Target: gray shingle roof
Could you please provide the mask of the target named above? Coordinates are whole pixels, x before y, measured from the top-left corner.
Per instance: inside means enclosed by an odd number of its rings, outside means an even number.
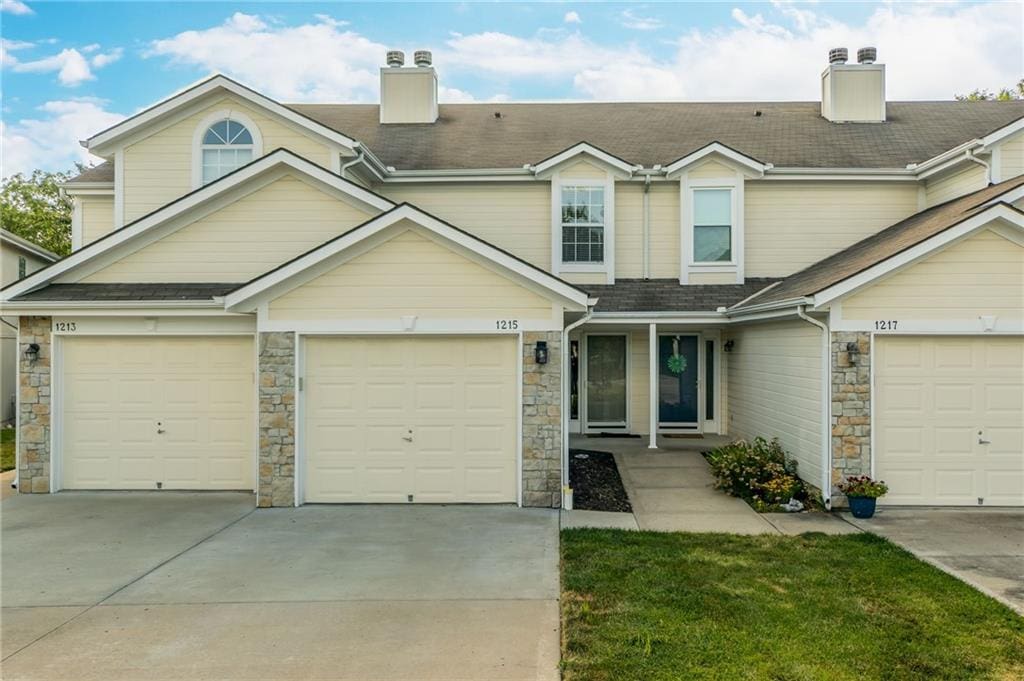
[[[646,165],[667,164],[716,140],[760,161],[782,167],[899,168],[928,159],[976,137],[983,136],[1024,116],[1024,101],[1010,102],[888,102],[888,122],[833,124],[820,116],[820,102],[662,103],[548,103],[442,104],[436,124],[380,125],[378,105],[294,104],[288,106],[367,145],[386,164],[401,170],[468,168],[517,168],[539,162],[583,140],[629,162]]]
[[[17,296],[13,301],[124,301],[167,301],[178,300],[201,301],[210,300],[217,296],[222,296],[241,285],[237,283],[99,283],[88,284],[80,283],[70,284],[50,284],[42,288]]]
[[[984,204],[1017,187],[1024,185],[1024,174],[920,212],[786,278],[778,285],[745,303],[743,307],[787,300],[815,294],[952,227],[984,209]]]
[[[819,102],[627,103],[549,103],[441,104],[439,120],[435,124],[380,125],[378,105],[346,104],[294,104],[286,105],[318,122],[362,142],[387,165],[403,170],[474,168],[517,168],[544,160],[584,140],[627,161],[644,165],[668,164],[717,140],[751,157],[779,167],[857,168],[902,168],[911,163],[920,163],[976,137],[983,136],[1024,116],[1024,102],[888,102],[886,123],[831,123],[821,117]],[[68,183],[113,181],[113,164],[107,161],[72,179]]]
[[[105,161],[96,166],[88,168],[80,174],[69,180],[66,184],[104,182],[114,182],[114,163],[111,161]]]
[[[630,312],[714,312],[719,307],[730,307],[779,280],[771,278],[749,278],[742,284],[702,285],[680,285],[678,279],[620,279],[610,285],[581,285],[590,295],[599,298],[594,311],[600,313]]]

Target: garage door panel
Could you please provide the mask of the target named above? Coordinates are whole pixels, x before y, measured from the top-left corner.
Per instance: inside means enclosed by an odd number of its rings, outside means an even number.
[[[252,489],[255,449],[254,358],[252,338],[241,337],[73,337],[62,339],[62,484],[68,489],[155,489],[160,482],[163,489]],[[209,371],[210,357],[217,357],[218,371]],[[91,450],[98,445],[105,450],[101,457]]]
[[[306,500],[406,503],[410,494],[416,502],[430,503],[515,501],[515,475],[516,343],[513,337],[437,337],[401,338],[307,338],[305,380],[310,387],[303,408],[305,415]],[[338,457],[338,438],[346,438],[345,455]],[[468,475],[470,465],[489,473]],[[345,474],[337,474],[339,465],[346,466]]]
[[[979,498],[987,505],[1024,505],[1024,339],[1017,337],[877,337],[875,352],[875,473],[890,485],[890,494],[881,501],[886,504],[953,505],[978,505]]]

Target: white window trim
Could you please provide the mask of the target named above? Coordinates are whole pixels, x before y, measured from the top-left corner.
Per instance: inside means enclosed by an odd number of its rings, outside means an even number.
[[[615,247],[615,199],[614,195],[615,179],[611,173],[606,173],[604,179],[563,177],[557,172],[551,176],[551,268],[553,274],[566,273],[605,273],[607,284],[613,284],[615,280],[615,265],[614,261]],[[602,263],[563,263],[562,258],[562,243],[561,198],[563,186],[594,187],[604,188],[605,205],[604,240],[604,256]]]
[[[680,223],[682,232],[680,236],[680,284],[688,284],[692,274],[701,273],[734,273],[736,283],[744,283],[744,174],[738,172],[718,178],[690,178],[688,172],[680,176]],[[732,260],[728,262],[701,263],[693,261],[694,247],[694,191],[703,189],[731,189],[732,207],[731,248]]]
[[[229,119],[240,123],[247,128],[253,140],[252,149],[253,153],[252,160],[256,160],[263,155],[263,142],[260,129],[250,117],[241,111],[230,109],[222,109],[209,114],[202,119],[194,131],[192,143],[192,158],[191,189],[197,189],[203,186],[202,179],[202,140],[209,127],[220,120]]]

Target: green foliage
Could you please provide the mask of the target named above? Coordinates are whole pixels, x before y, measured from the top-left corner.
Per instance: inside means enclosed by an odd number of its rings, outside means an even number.
[[[845,479],[837,485],[840,491],[848,497],[878,498],[885,495],[889,491],[886,483],[882,481],[876,481],[868,476],[856,476]]]
[[[9,231],[59,255],[67,255],[71,249],[71,229],[72,201],[67,197],[61,195],[59,186],[75,173],[69,172],[50,172],[35,170],[29,177],[19,173],[5,179],[0,190],[0,226]]]
[[[0,472],[4,472],[15,468],[15,428],[4,428],[0,430]]]
[[[711,451],[707,456],[716,480],[716,487],[731,495],[743,498],[761,513],[779,510],[779,506],[793,498],[806,499],[807,495],[804,485],[797,476],[797,462],[787,455],[777,438],[770,441],[760,437],[751,442],[739,440]]]
[[[961,101],[988,101],[992,100],[1001,101],[1008,101],[1024,99],[1024,78],[1017,82],[1015,86],[1008,88],[1003,88],[996,93],[982,89],[976,89],[969,93],[955,95],[956,100]]]
[[[1024,679],[1024,619],[1005,606],[882,539],[869,534],[829,536],[814,532],[800,536],[708,534],[576,529],[561,532],[562,670],[565,681],[863,681],[970,681]]]

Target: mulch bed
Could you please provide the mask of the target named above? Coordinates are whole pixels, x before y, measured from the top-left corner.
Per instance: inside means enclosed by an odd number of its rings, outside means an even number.
[[[615,512],[631,512],[632,508],[624,487],[612,454],[605,452],[575,449],[570,449],[569,455],[570,469],[570,477],[573,489],[573,509]]]

